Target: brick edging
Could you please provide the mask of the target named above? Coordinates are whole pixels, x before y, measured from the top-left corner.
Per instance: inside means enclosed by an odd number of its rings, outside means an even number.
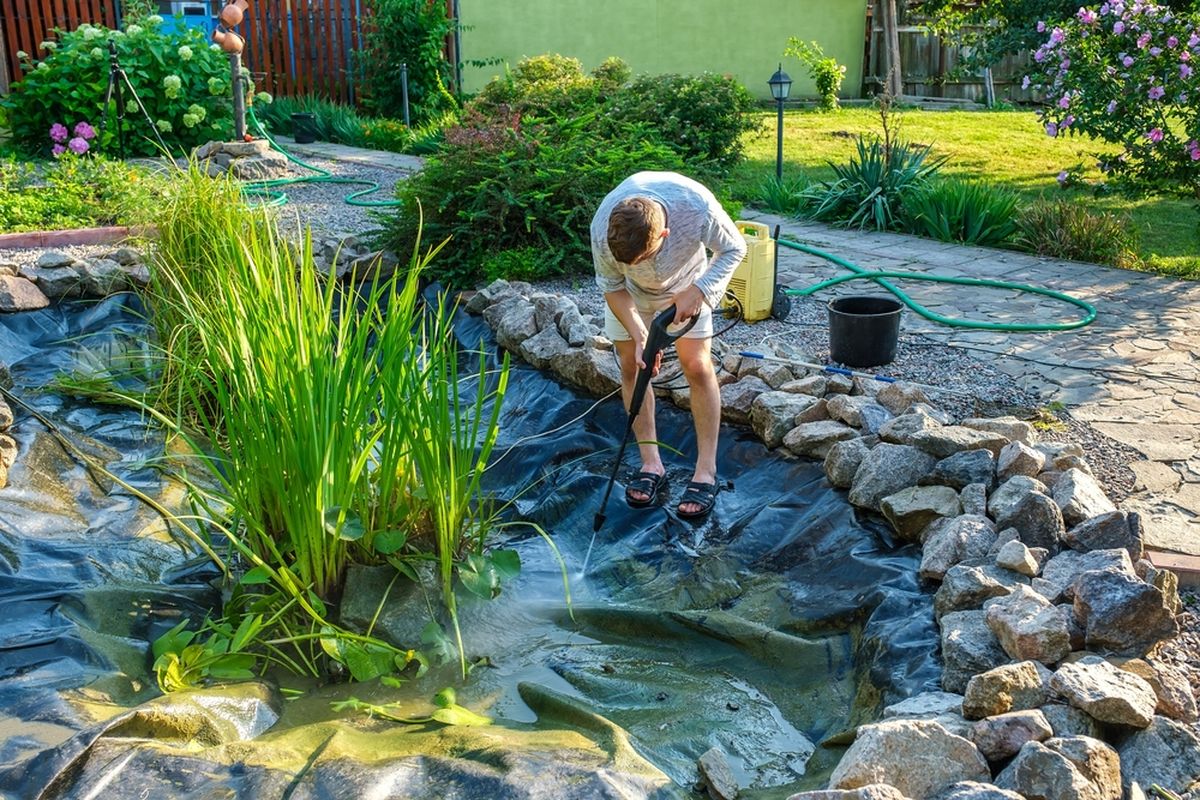
[[[115,226],[0,234],[0,249],[15,248],[42,248],[67,246],[117,243],[131,238],[156,236],[157,228],[153,225],[141,226]]]

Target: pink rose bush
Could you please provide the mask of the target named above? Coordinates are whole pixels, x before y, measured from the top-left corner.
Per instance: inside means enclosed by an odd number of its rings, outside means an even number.
[[[1034,54],[1034,71],[1028,78],[1030,86],[1048,98],[1039,115],[1049,137],[1079,133],[1119,147],[1121,152],[1103,157],[1101,167],[1112,176],[1139,185],[1200,194],[1200,79],[1190,62],[1200,54],[1200,19],[1150,2],[1111,0],[1098,6],[1080,8],[1073,18],[1056,26],[1039,26],[1050,35]]]

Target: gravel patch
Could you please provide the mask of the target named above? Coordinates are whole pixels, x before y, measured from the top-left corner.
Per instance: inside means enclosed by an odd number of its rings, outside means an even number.
[[[345,196],[368,187],[343,184],[317,183],[304,183],[281,188],[289,198],[287,204],[279,209],[282,220],[298,221],[301,226],[310,226],[316,234],[342,237],[353,234],[360,237],[381,227],[379,216],[394,214],[394,209],[351,205],[344,201]],[[306,162],[332,173],[336,177],[375,182],[380,185],[380,190],[359,199],[366,201],[385,201],[395,199],[395,185],[409,175],[401,170],[382,168],[371,168],[340,162],[307,158]],[[295,167],[296,175],[316,174]]]
[[[15,263],[19,268],[32,267],[40,256],[45,252],[54,251],[65,253],[77,259],[86,260],[101,257],[117,249],[121,245],[115,244],[102,244],[100,245],[76,245],[46,248],[42,247],[0,249],[0,262]],[[144,251],[144,242],[134,242],[130,244],[140,251]]]
[[[1159,659],[1180,669],[1187,677],[1192,689],[1193,697],[1200,701],[1200,595],[1193,589],[1185,589],[1180,592],[1183,609],[1181,614],[1176,617],[1180,627],[1180,634],[1177,638],[1164,642],[1157,653]],[[1193,727],[1200,734],[1200,724]]]

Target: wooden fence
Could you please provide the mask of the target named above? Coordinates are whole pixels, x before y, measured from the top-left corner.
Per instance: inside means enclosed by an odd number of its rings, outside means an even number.
[[[0,85],[6,78],[17,80],[22,74],[17,52],[22,51],[32,55],[39,54],[39,44],[46,40],[54,28],[70,30],[85,22],[114,26],[117,20],[117,10],[114,0],[0,0],[0,28],[3,32],[3,44],[0,49],[5,61],[0,67]],[[0,90],[6,91],[7,87],[1,84]]]

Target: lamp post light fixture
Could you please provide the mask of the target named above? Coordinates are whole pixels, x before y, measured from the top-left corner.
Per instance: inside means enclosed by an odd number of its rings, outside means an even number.
[[[768,81],[772,96],[777,102],[777,145],[776,176],[778,181],[782,181],[783,139],[783,102],[788,98],[792,81],[788,74],[783,71],[781,63],[773,76]]]

